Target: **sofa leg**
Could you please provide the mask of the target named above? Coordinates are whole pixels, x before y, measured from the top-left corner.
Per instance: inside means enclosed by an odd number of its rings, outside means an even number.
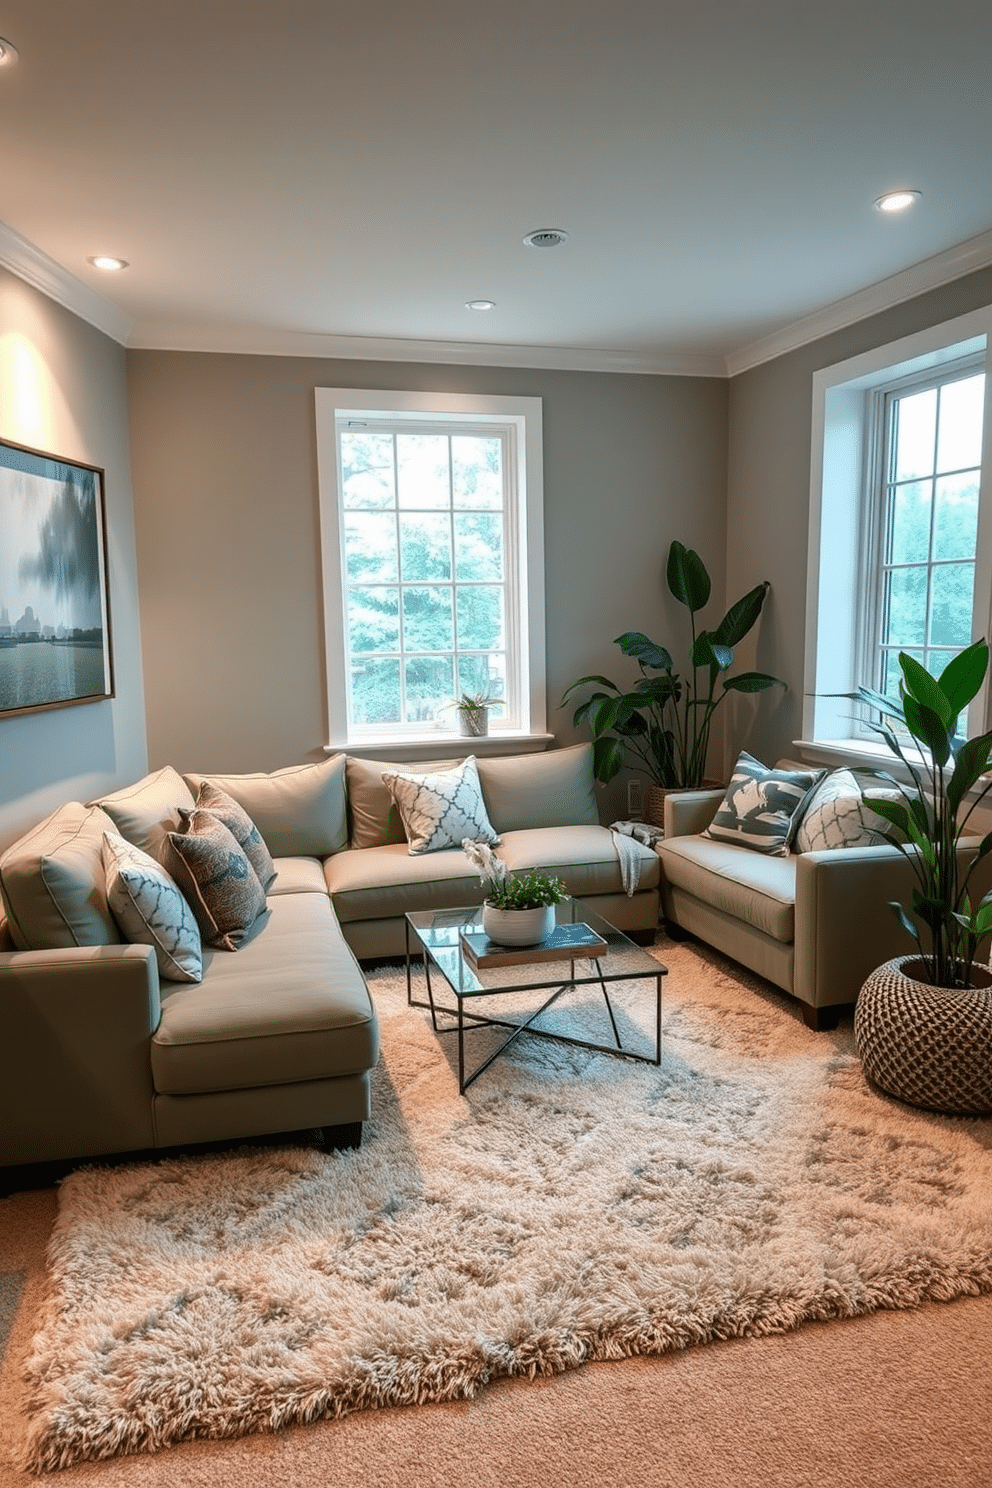
[[[363,1122],[359,1121],[331,1126],[326,1126],[322,1129],[323,1135],[323,1150],[327,1152],[360,1148],[362,1139]]]
[[[838,1004],[821,1007],[814,1007],[800,1000],[800,1008],[803,1021],[806,1026],[813,1031],[828,1031],[836,1028],[844,1005]]]

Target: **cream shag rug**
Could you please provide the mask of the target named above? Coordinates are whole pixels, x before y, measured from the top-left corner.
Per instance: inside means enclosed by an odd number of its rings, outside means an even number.
[[[836,1034],[808,1033],[785,998],[706,951],[666,943],[655,952],[666,963],[664,1063],[657,1069],[525,1037],[459,1098],[453,1037],[437,1038],[425,1013],[407,1010],[402,974],[379,971],[370,980],[382,1023],[383,1055],[374,1083],[374,1115],[361,1150],[335,1155],[293,1146],[76,1173],[64,1182],[50,1257],[50,1292],[28,1366],[33,1399],[26,1465],[43,1470],[196,1437],[230,1437],[363,1408],[466,1397],[497,1375],[549,1373],[600,1360],[794,1328],[802,1323],[992,1290],[992,1123],[920,1114],[868,1090],[854,1053],[849,1022]],[[651,987],[641,983],[614,998],[625,1030],[650,1029]],[[601,1003],[584,991],[570,1014],[603,1037]]]

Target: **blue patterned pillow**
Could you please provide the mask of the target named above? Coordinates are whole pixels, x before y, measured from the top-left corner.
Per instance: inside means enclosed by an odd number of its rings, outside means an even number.
[[[400,773],[384,774],[382,779],[396,803],[407,836],[409,854],[414,855],[459,846],[465,838],[492,844],[500,841],[489,820],[483,799],[475,756],[470,756],[455,769],[425,774]]]
[[[197,808],[183,815],[182,830],[167,832],[162,847],[163,866],[172,874],[196,916],[204,942],[217,948],[234,951],[244,942],[258,918],[266,909],[266,896],[257,875],[231,832],[212,812]]]
[[[115,832],[104,831],[102,854],[110,908],[125,940],[131,944],[151,945],[154,949],[160,975],[166,979],[198,984],[202,978],[202,943],[200,931],[192,910],[174,880],[156,860]]]
[[[774,769],[765,766],[742,750],[721,805],[704,836],[770,855],[786,855],[809,797],[826,773],[824,769],[810,770]]]
[[[244,808],[231,796],[208,780],[204,780],[199,786],[196,801],[196,807],[212,812],[231,832],[254,869],[265,891],[271,887],[277,876],[272,857],[255,823]]]

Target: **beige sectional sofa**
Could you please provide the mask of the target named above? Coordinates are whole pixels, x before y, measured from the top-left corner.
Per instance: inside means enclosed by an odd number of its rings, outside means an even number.
[[[912,866],[898,849],[883,842],[790,852],[787,856],[768,856],[704,835],[724,797],[723,790],[680,792],[665,799],[665,838],[657,845],[662,865],[662,913],[671,933],[688,932],[753,970],[799,1000],[803,1019],[813,1030],[834,1027],[842,1009],[854,1003],[869,972],[891,958],[912,953],[913,945],[888,906],[893,900],[909,905],[915,880]],[[976,871],[975,893],[978,898],[992,886],[992,866],[987,858]],[[977,840],[961,844],[961,862],[971,859]],[[793,761],[779,761],[779,767],[789,767]]]
[[[0,922],[0,1166],[153,1148],[312,1127],[334,1128],[356,1142],[369,1112],[370,1071],[378,1058],[377,1018],[358,960],[402,955],[406,912],[481,903],[485,890],[459,846],[412,856],[383,773],[455,769],[461,761],[390,765],[338,755],[324,762],[266,774],[182,777],[169,766],[94,803],[68,803],[0,856],[5,919]],[[251,819],[272,858],[276,877],[264,897],[265,907],[234,951],[203,946],[201,981],[181,981],[162,975],[160,945],[125,943],[108,903],[102,853],[108,831],[155,858],[162,839],[180,828],[205,780],[222,791]],[[625,894],[613,836],[598,820],[590,745],[538,754],[478,760],[478,775],[490,819],[501,840],[497,850],[511,868],[544,866],[630,934],[651,936],[658,921],[658,856],[641,847],[637,892]]]

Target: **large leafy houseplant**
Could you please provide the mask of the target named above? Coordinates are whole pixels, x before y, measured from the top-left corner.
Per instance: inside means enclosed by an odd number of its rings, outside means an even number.
[[[599,673],[582,677],[564,693],[563,705],[580,689],[591,684],[598,689],[575,709],[574,724],[589,723],[594,735],[594,775],[604,783],[614,778],[628,761],[660,787],[693,788],[702,785],[713,716],[728,693],[757,693],[785,683],[765,673],[752,670],[725,677],[734,660],[734,649],[756,624],[770,585],[765,580],[730,608],[714,630],[696,629],[696,615],[710,599],[711,581],[704,563],[697,553],[675,540],[668,553],[666,577],[670,593],[689,610],[691,638],[685,675],[677,671],[670,651],[639,632],[628,631],[614,640],[623,654],[637,661],[642,675],[628,691]]]
[[[958,848],[974,810],[992,788],[990,779],[968,800],[968,796],[992,766],[992,732],[968,740],[958,737],[958,719],[983,685],[989,661],[989,647],[983,638],[952,658],[938,679],[906,652],[898,655],[902,673],[898,701],[863,686],[853,696],[880,714],[881,723],[870,725],[900,760],[912,783],[908,785],[882,770],[868,772],[897,786],[903,800],[873,797],[864,789],[864,801],[897,831],[884,834],[912,863],[916,879],[909,908],[893,900],[890,904],[902,926],[917,943],[923,975],[917,979],[945,989],[971,986],[980,943],[992,933],[992,891],[973,904],[969,886],[976,866],[992,849],[992,831],[981,838],[966,868],[959,863]]]

